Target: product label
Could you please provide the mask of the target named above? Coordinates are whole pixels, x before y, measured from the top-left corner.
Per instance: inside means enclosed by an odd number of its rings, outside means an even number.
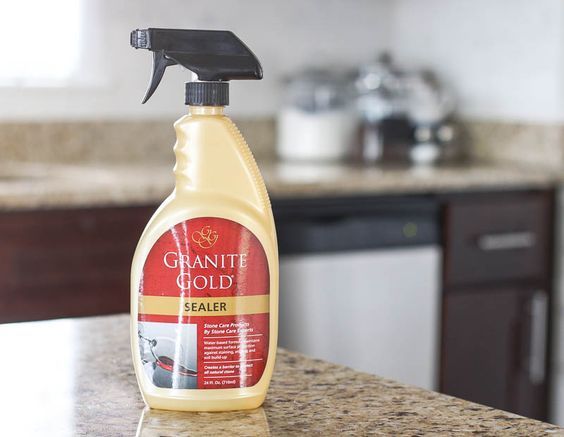
[[[204,217],[183,221],[164,233],[153,246],[145,262],[139,288],[139,347],[145,373],[155,386],[165,388],[190,389],[219,389],[249,387],[255,385],[262,376],[268,355],[269,337],[269,275],[268,262],[262,245],[253,233],[239,223],[221,218]]]

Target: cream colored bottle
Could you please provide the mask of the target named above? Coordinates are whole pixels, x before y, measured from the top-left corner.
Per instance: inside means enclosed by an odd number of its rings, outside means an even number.
[[[131,275],[131,345],[136,377],[145,402],[150,408],[191,411],[221,411],[256,408],[263,403],[269,386],[275,361],[278,329],[278,257],[275,227],[268,195],[258,168],[248,146],[234,123],[225,115],[223,106],[188,106],[188,113],[175,123],[177,139],[174,149],[176,156],[175,189],[159,208],[149,222],[140,239],[133,259]],[[265,288],[253,291],[254,295],[238,296],[254,285]],[[253,254],[245,253],[251,245],[250,240],[256,240]],[[262,252],[268,267],[251,264],[260,262]],[[223,253],[217,248],[222,246],[234,248],[228,253]],[[168,290],[175,287],[169,278],[176,278],[177,291]],[[233,229],[238,229],[239,234],[232,236]],[[166,245],[174,245],[175,249],[168,250]],[[233,278],[240,283],[233,286]]]

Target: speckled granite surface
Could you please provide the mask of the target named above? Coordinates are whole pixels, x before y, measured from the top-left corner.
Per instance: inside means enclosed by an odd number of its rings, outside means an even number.
[[[223,413],[181,413],[145,410],[136,384],[130,357],[128,315],[6,325],[0,325],[3,350],[10,352],[10,359],[0,360],[0,377],[2,381],[0,435],[83,436],[198,436],[243,436],[430,435],[502,435],[515,436],[564,435],[564,429],[435,393],[404,385],[296,354],[280,350],[272,383],[264,406],[254,411]]]
[[[271,196],[277,198],[292,197],[432,193],[453,191],[490,190],[549,187],[562,181],[563,177],[557,173],[533,168],[497,165],[476,165],[457,167],[417,168],[403,168],[354,167],[343,164],[323,165],[277,163],[270,161],[259,163]],[[170,193],[174,185],[171,164],[92,164],[87,165],[59,164],[8,163],[0,164],[0,209],[21,209],[115,205],[158,204]]]
[[[171,192],[174,182],[172,176],[173,156],[170,145],[174,142],[174,132],[170,121],[119,121],[40,123],[0,123],[0,154],[4,160],[0,167],[0,210],[115,205],[158,204]],[[431,168],[359,168],[341,164],[325,165],[277,163],[273,161],[275,128],[273,119],[239,120],[239,126],[253,147],[272,197],[289,197],[378,194],[428,193],[452,191],[546,187],[560,182],[561,156],[556,152],[562,149],[554,134],[544,134],[546,129],[527,126],[471,122],[467,127],[475,144],[475,157],[497,164]],[[543,168],[553,168],[549,172],[530,166],[518,167],[524,163],[537,164]],[[539,147],[546,144],[555,146],[542,148],[543,153],[538,153]],[[503,161],[514,162],[512,166],[503,165]],[[548,159],[537,163],[539,155]],[[507,157],[520,156],[520,161]],[[534,149],[524,145],[535,143]]]
[[[472,157],[489,162],[500,162],[530,165],[539,165],[561,172],[564,165],[564,126],[560,123],[531,123],[484,120],[464,120],[462,126],[468,138],[468,151]]]
[[[172,148],[176,138],[173,126],[174,120],[168,119],[162,120],[120,120],[48,121],[10,122],[0,121],[0,156],[5,160],[15,161],[56,163],[111,162],[129,163],[134,162],[156,162],[167,163],[173,159]],[[275,123],[273,118],[254,118],[250,119],[236,120],[238,126],[258,157],[272,157],[274,153]]]
[[[0,164],[0,209],[71,207],[104,205],[157,204],[170,193],[173,183],[171,171],[174,157],[171,149],[175,139],[171,120],[26,122],[0,123],[0,155],[4,161]],[[279,197],[380,194],[427,193],[450,191],[507,189],[551,186],[564,181],[564,142],[564,128],[560,125],[533,124],[467,120],[462,122],[467,152],[476,160],[490,164],[426,169],[355,168],[345,165],[319,165],[274,163],[275,149],[275,120],[270,118],[236,120],[238,125],[250,144],[263,172],[271,195]]]

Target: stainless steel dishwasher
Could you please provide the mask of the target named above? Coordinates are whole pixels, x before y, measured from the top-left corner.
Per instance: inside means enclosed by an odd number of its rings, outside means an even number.
[[[276,202],[275,209],[280,247],[280,335],[279,344],[283,347],[363,371],[430,389],[437,389],[440,305],[440,269],[441,251],[438,242],[438,206],[432,198],[413,197],[396,199],[342,199]]]

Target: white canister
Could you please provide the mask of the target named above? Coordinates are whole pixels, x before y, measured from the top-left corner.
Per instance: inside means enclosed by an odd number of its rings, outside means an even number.
[[[278,119],[278,131],[277,152],[280,159],[296,161],[336,161],[346,158],[350,153],[355,142],[356,131],[357,127],[356,114],[352,104],[351,85],[349,73],[332,70],[308,70],[296,75],[287,82],[284,108],[280,111]]]
[[[353,111],[342,108],[313,112],[294,107],[284,108],[279,114],[278,125],[277,152],[280,159],[298,161],[337,161],[347,158],[354,142],[358,124],[356,115]]]

